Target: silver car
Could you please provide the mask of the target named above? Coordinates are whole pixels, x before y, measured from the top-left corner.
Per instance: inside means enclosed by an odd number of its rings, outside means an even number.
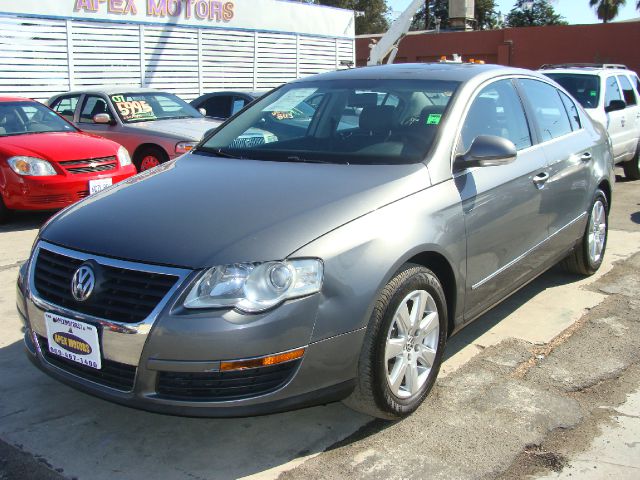
[[[607,219],[614,181],[612,152],[605,132],[556,84],[543,75],[525,70],[476,64],[398,64],[329,73],[292,82],[253,103],[183,157],[117,185],[63,211],[44,226],[18,280],[18,309],[24,322],[28,356],[42,371],[72,386],[114,402],[165,413],[216,416],[247,415],[284,410],[341,399],[356,409],[387,420],[408,415],[419,406],[435,382],[448,338],[560,260],[570,272],[589,276],[601,266],[607,241]],[[237,140],[255,129],[271,133],[273,142],[250,144]],[[163,203],[163,210],[130,209],[136,203]],[[295,116],[303,102],[315,109],[310,117]]]
[[[187,152],[203,138],[204,134],[220,125],[221,121],[204,117],[200,112],[173,94],[156,90],[131,87],[105,87],[70,92],[54,96],[47,103],[52,109],[83,130],[108,138],[124,146],[130,153],[138,171],[147,170]]]

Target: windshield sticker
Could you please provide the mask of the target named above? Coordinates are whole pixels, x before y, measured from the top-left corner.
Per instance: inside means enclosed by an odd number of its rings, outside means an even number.
[[[288,112],[301,103],[310,96],[317,91],[317,88],[306,88],[304,89],[295,89],[286,93],[279,99],[264,109],[264,111]]]
[[[274,111],[270,113],[274,118],[280,121],[282,120],[293,119],[294,117],[294,113],[290,111],[288,112]]]
[[[437,125],[440,123],[442,115],[440,114],[429,114],[428,118],[427,119],[427,125]]]
[[[124,97],[120,95],[116,95],[111,97],[120,114],[125,121],[134,120],[154,120],[157,118],[153,111],[152,107],[144,100],[136,101],[124,101]]]
[[[589,92],[591,97],[595,97],[597,96],[597,92],[594,90],[592,90]]]

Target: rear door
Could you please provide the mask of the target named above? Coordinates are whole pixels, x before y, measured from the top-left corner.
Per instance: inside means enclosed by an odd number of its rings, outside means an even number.
[[[546,158],[542,147],[534,144],[533,139],[521,100],[511,79],[502,79],[491,83],[481,88],[472,101],[462,126],[456,151],[460,153],[466,152],[477,135],[494,135],[509,139],[514,143],[518,152],[516,160],[508,165],[467,169],[455,175],[462,202],[467,233],[467,277],[465,311],[466,318],[471,319],[490,307],[506,294],[521,285],[537,271],[541,264],[539,258],[535,255],[536,247],[544,242],[548,235],[549,211],[543,208],[541,191],[535,183],[545,172]]]
[[[627,75],[619,75],[618,80],[622,90],[623,98],[627,106],[625,110],[625,124],[627,143],[627,153],[632,156],[634,155],[638,144],[638,140],[640,136],[640,108],[636,91]]]
[[[549,219],[549,238],[543,254],[545,261],[551,261],[573,246],[576,239],[582,236],[586,222],[586,211],[591,200],[593,157],[595,141],[582,126],[582,120],[573,100],[555,87],[542,81],[531,79],[521,79],[518,83],[526,100],[527,110],[534,119],[538,137],[542,143],[547,161],[546,172],[548,179],[540,188],[542,198],[541,209],[546,212]]]

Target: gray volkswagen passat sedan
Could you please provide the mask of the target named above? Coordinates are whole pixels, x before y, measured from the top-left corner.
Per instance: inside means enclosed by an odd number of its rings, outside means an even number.
[[[611,150],[606,135],[565,92],[542,75],[530,71],[485,65],[384,65],[325,74],[290,83],[258,100],[208,137],[190,153],[112,187],[61,212],[44,226],[18,281],[18,307],[25,324],[28,355],[43,371],[67,384],[109,400],[154,411],[190,415],[225,416],[259,414],[341,399],[354,408],[382,418],[399,418],[418,408],[436,379],[447,338],[561,259],[569,270],[588,276],[602,263],[607,237],[607,216],[614,181]],[[235,141],[252,128],[271,132],[273,142],[252,145]],[[128,209],[128,205],[163,203],[162,209]],[[290,113],[310,107],[316,112],[305,120]]]

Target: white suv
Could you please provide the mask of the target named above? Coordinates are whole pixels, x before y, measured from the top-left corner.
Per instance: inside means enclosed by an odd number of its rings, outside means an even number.
[[[627,69],[624,65],[602,64],[564,64],[560,65],[546,65],[542,67],[543,73],[557,82],[576,98],[593,120],[597,121],[606,127],[611,138],[616,165],[622,163],[626,177],[635,180],[640,179],[640,80],[635,72]]]

